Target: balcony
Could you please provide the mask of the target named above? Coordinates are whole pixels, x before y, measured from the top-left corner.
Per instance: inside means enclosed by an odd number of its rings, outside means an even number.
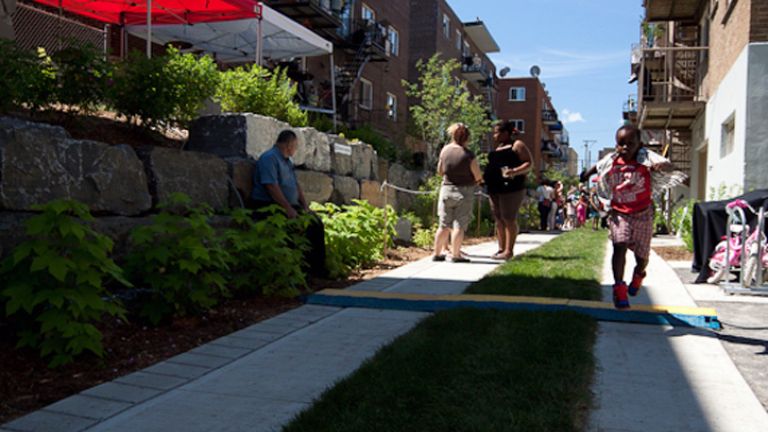
[[[665,47],[643,48],[638,77],[638,81],[640,97],[637,111],[638,125],[644,129],[659,129],[682,130],[690,128],[693,123],[705,107],[705,102],[702,92],[702,82],[706,69],[708,48],[701,47],[669,46]]]
[[[543,109],[542,112],[542,120],[545,125],[555,125],[559,122],[557,113],[555,110],[551,109]]]
[[[568,155],[567,147],[559,144],[555,141],[551,140],[542,140],[542,144],[541,149],[542,154],[548,157],[552,160],[567,161]]]
[[[478,56],[472,57],[467,56],[463,58],[461,69],[462,74],[465,79],[470,82],[485,82],[492,77],[491,69]]]
[[[369,61],[388,61],[388,23],[369,20],[354,20],[351,24],[351,32],[342,45],[345,50],[351,54],[362,54],[370,56]]]
[[[635,124],[637,120],[637,100],[636,95],[630,95],[627,100],[624,102],[622,111],[624,120],[627,120]]]
[[[265,4],[285,15],[308,28],[315,30],[326,29],[335,29],[341,26],[342,22],[339,16],[340,10],[332,8],[339,2],[330,0],[265,0]]]
[[[697,19],[705,7],[708,0],[644,0],[644,5],[646,13],[646,21],[650,22],[665,21],[679,21],[692,22],[697,21]]]

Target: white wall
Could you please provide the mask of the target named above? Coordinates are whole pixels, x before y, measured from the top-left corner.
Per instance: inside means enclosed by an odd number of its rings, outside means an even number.
[[[748,62],[748,45],[744,49],[707,104],[705,120],[705,136],[708,141],[708,157],[707,198],[712,198],[710,194],[713,188],[717,190],[724,184],[729,191],[740,193],[743,189],[745,173],[745,149],[747,90]],[[721,158],[720,153],[722,125],[735,113],[734,147],[731,153]]]

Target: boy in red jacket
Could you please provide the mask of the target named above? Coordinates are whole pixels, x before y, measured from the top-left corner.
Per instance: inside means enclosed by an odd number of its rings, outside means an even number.
[[[613,244],[612,268],[615,282],[613,286],[613,301],[616,308],[625,309],[630,307],[628,295],[637,296],[646,275],[645,269],[648,263],[653,227],[652,172],[671,169],[671,163],[660,155],[643,148],[639,129],[631,125],[625,125],[618,129],[616,136],[616,151],[600,160],[597,165],[581,175],[588,179],[591,174],[598,173],[600,177],[600,187],[598,193],[602,199],[610,203],[610,211],[608,219],[610,238]],[[629,286],[624,280],[626,254],[628,249],[634,252],[637,263]]]

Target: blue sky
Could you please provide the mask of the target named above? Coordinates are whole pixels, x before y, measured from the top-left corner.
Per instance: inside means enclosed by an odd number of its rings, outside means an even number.
[[[484,22],[501,48],[501,52],[490,56],[499,70],[506,66],[511,68],[510,76],[528,76],[532,65],[538,65],[542,71],[540,77],[570,134],[571,146],[579,152],[579,169],[582,165],[585,140],[597,140],[596,144],[591,144],[593,164],[599,149],[614,146],[614,132],[622,123],[621,112],[628,95],[636,93],[636,85],[627,85],[631,44],[638,42],[641,17],[643,13],[641,0],[448,0],[450,5],[463,21],[472,21],[478,18]]]

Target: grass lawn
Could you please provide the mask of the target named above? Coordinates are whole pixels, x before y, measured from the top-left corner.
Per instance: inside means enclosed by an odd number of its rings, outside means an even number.
[[[329,390],[309,409],[298,416],[285,430],[289,432],[312,431],[575,431],[583,429],[591,398],[589,389],[594,365],[592,351],[596,326],[593,319],[573,313],[556,313],[467,310],[440,312],[422,321],[417,327],[380,351],[352,375]],[[604,252],[605,232],[579,231],[562,235],[527,256],[519,256],[470,288],[469,292],[559,296],[574,295],[580,298],[599,299],[599,271]]]

